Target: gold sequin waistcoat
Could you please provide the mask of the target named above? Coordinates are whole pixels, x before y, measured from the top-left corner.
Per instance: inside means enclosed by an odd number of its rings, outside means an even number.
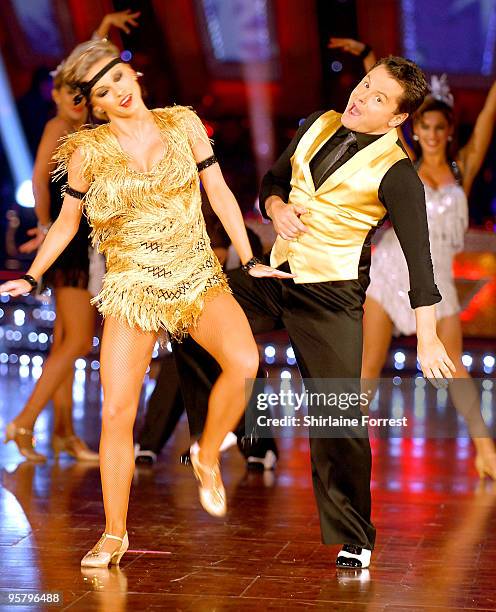
[[[304,206],[310,213],[302,216],[302,220],[309,230],[294,241],[287,241],[278,236],[271,251],[271,265],[277,267],[287,260],[293,273],[297,275],[294,283],[306,283],[358,279],[358,267],[363,245],[369,231],[376,226],[385,215],[386,210],[378,198],[378,190],[385,173],[397,162],[407,156],[397,143],[397,133],[394,129],[361,150],[328,177],[318,189],[314,187],[309,162],[323,145],[341,126],[341,115],[332,110],[320,116],[302,137],[291,160],[292,166],[291,190],[288,203]]]

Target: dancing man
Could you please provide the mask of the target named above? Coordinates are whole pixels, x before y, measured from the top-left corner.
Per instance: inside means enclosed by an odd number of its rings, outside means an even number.
[[[283,283],[276,279],[264,279],[257,283],[240,269],[228,274],[233,293],[243,308],[255,333],[283,326],[287,328],[302,377],[308,379],[360,379],[362,355],[362,317],[370,263],[371,239],[377,227],[389,216],[398,236],[409,267],[411,307],[415,309],[418,341],[418,359],[427,378],[451,378],[454,367],[436,333],[435,304],[442,299],[434,282],[430,253],[423,186],[398,138],[396,129],[421,105],[426,92],[425,76],[414,63],[399,57],[389,57],[379,61],[351,93],[345,112],[323,111],[311,114],[300,127],[291,143],[263,179],[260,200],[262,215],[272,220],[278,236],[271,252],[271,265],[281,270],[294,273],[296,278]],[[310,438],[313,485],[320,518],[322,537],[324,544],[344,544],[336,562],[338,566],[364,568],[369,565],[375,538],[375,529],[371,522],[370,474],[371,468],[370,444],[366,435],[354,437],[343,432],[339,436]],[[189,350],[186,342],[179,350]]]

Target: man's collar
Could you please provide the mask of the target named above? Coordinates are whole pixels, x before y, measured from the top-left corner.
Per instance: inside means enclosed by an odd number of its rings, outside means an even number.
[[[371,144],[383,136],[385,134],[380,134],[378,135],[354,132],[357,140],[358,150],[360,150]]]
[[[353,132],[356,138],[358,150],[360,150],[371,144],[383,136],[385,134],[369,134],[357,132]],[[344,126],[340,126],[342,127],[337,131],[344,135],[352,131]]]

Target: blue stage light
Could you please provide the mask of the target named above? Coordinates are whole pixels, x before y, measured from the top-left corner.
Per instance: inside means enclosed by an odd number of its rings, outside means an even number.
[[[0,56],[0,136],[9,166],[13,181],[16,186],[16,202],[23,207],[34,207],[34,198],[31,185],[31,180],[33,165],[32,160],[17,112],[15,102],[13,98],[8,77],[5,68],[1,53]]]
[[[489,368],[493,368],[496,362],[496,360],[494,356],[490,355],[485,355],[483,359],[483,363],[485,367]]]
[[[129,50],[123,50],[120,55],[121,59],[125,62],[130,62],[133,56],[132,52]]]
[[[264,351],[266,357],[271,358],[275,357],[276,351],[275,347],[271,345],[267,345],[264,350]]]

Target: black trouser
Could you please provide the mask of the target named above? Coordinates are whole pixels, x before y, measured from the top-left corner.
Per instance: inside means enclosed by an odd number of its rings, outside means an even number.
[[[256,279],[238,270],[228,272],[229,282],[235,297],[245,311],[254,334],[285,327],[289,335],[300,371],[303,378],[339,379],[360,379],[362,355],[362,327],[363,305],[367,283],[366,276],[356,280],[303,284],[295,284],[292,280]],[[368,437],[363,432],[361,437],[310,438],[313,486],[319,513],[323,543],[329,544],[353,544],[370,549],[374,547],[375,530],[370,521],[371,504],[370,491],[371,455]],[[179,345],[179,350],[189,363],[189,367],[179,368],[182,389],[192,389],[188,372],[194,360],[190,350],[194,342],[190,340]],[[212,365],[213,359],[203,350],[200,359],[194,366],[195,371],[203,370],[212,385],[218,372]],[[205,402],[205,390],[199,394],[196,388],[197,400]],[[196,358],[201,355],[195,348]],[[286,263],[282,268],[288,270]]]

